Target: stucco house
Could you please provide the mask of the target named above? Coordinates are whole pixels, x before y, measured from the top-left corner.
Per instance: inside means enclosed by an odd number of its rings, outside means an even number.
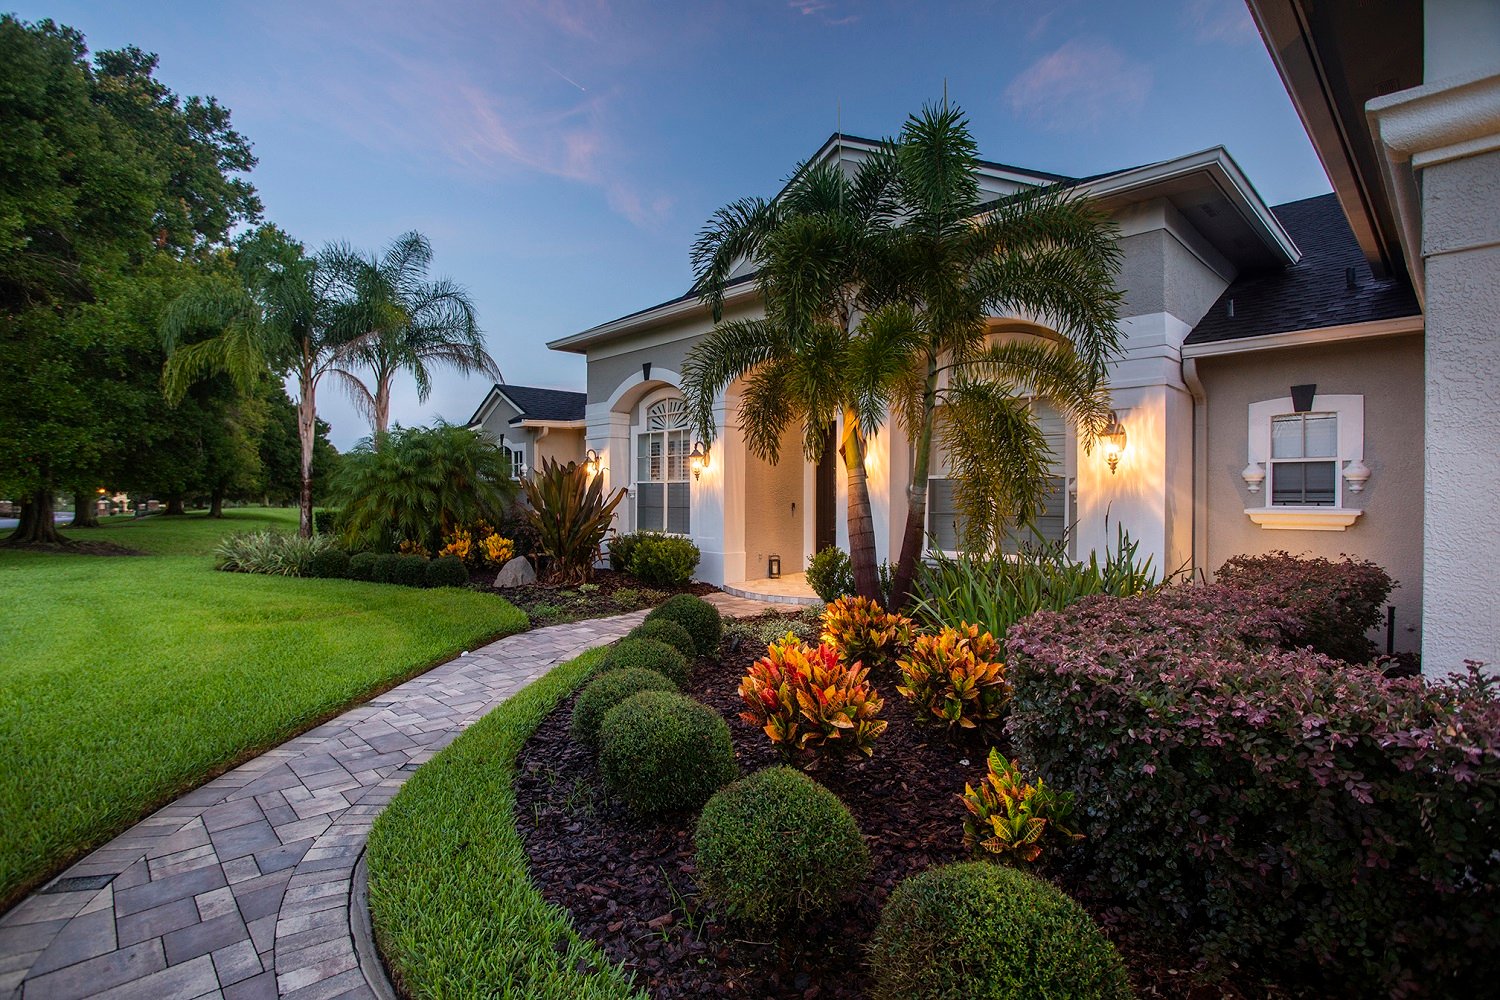
[[[504,450],[510,460],[513,475],[518,479],[547,459],[563,462],[582,462],[585,448],[585,394],[581,392],[497,383],[488,392],[466,425],[470,429],[484,432]]]

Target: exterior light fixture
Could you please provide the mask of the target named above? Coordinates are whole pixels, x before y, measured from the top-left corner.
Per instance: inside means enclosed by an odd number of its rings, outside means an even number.
[[[1101,436],[1105,445],[1105,455],[1111,474],[1115,474],[1118,463],[1125,450],[1128,441],[1128,437],[1125,427],[1119,420],[1116,412],[1112,410],[1110,414],[1109,422],[1103,431]]]
[[[586,457],[584,465],[587,475],[591,478],[598,475],[601,470],[601,460],[597,451],[593,449],[588,449],[586,453]]]
[[[695,441],[692,451],[689,456],[690,467],[696,481],[700,476],[702,471],[709,464],[709,449],[699,441]]]

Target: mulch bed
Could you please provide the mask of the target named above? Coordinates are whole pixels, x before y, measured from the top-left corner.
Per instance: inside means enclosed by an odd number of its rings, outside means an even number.
[[[656,606],[672,593],[692,593],[701,596],[716,591],[711,585],[694,582],[676,589],[651,587],[628,574],[605,570],[596,570],[590,583],[583,588],[539,584],[514,588],[494,588],[495,570],[475,574],[471,585],[478,589],[498,594],[528,614],[534,627],[618,614]]]
[[[61,554],[103,556],[144,556],[148,553],[106,541],[70,540],[60,543],[4,543],[10,551],[27,551],[51,554]]]
[[[696,815],[659,820],[637,820],[604,792],[593,757],[568,736],[572,698],[545,720],[524,749],[518,774],[516,815],[530,861],[533,880],[547,900],[569,910],[580,933],[598,943],[612,960],[633,969],[649,993],[660,1000],[711,995],[739,998],[856,998],[868,996],[865,950],[887,896],[901,880],[928,867],[963,859],[961,828],[963,808],[955,793],[984,775],[984,748],[953,745],[943,732],[919,725],[890,677],[876,677],[889,723],[871,759],[834,761],[813,774],[850,807],[871,850],[872,874],[841,911],[775,940],[750,940],[697,896],[692,844]],[[727,717],[737,757],[743,774],[780,761],[762,732],[740,720],[737,685],[751,657],[743,652],[721,664],[699,661],[688,693]],[[1252,996],[1226,984],[1203,985],[1189,972],[1190,960],[1174,961],[1136,938],[1129,925],[1113,919],[1106,928],[1121,948],[1141,997],[1203,998]],[[1084,899],[1102,918],[1110,915]]]

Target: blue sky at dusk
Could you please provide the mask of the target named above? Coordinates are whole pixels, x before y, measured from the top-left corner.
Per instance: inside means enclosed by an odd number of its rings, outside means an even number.
[[[546,342],[682,293],[691,279],[687,249],[710,211],[735,197],[770,193],[834,130],[840,106],[844,131],[874,137],[895,133],[906,115],[943,94],[964,107],[986,158],[1080,176],[1225,144],[1270,204],[1325,192],[1329,187],[1241,0],[898,3],[817,0],[678,3],[593,0],[439,4],[258,0],[254,2],[58,2],[13,4],[22,19],[52,18],[82,29],[94,50],[133,43],[161,55],[160,78],[181,94],[211,94],[227,105],[261,161],[252,175],[272,220],[312,247],[337,238],[374,250],[404,230],[419,229],[435,244],[436,271],[469,287],[493,353],[511,382],[582,389],[583,361],[546,351]],[[467,419],[488,385],[444,372],[425,406],[407,382],[398,388],[392,415],[402,423]],[[319,404],[340,449],[350,447],[368,429],[330,385]]]

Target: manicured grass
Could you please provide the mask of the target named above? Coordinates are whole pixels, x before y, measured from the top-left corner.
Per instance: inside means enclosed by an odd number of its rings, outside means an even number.
[[[7,751],[0,781],[0,909],[14,901],[22,890],[204,779],[297,733],[380,690],[490,638],[525,629],[526,616],[498,597],[462,589],[425,590],[350,581],[281,578],[216,572],[207,553],[221,534],[270,524],[295,529],[295,511],[234,510],[220,522],[201,515],[117,521],[71,537],[110,541],[159,556],[107,557],[0,550],[0,650],[0,745]]]
[[[384,955],[405,995],[422,1000],[524,996],[533,1000],[618,1000],[643,997],[625,972],[612,965],[596,945],[578,936],[567,913],[545,901],[530,882],[525,853],[513,816],[516,761],[525,742],[555,706],[586,678],[605,653],[601,648],[557,667],[488,714],[414,775],[376,821],[368,844],[369,896],[374,926]]]

